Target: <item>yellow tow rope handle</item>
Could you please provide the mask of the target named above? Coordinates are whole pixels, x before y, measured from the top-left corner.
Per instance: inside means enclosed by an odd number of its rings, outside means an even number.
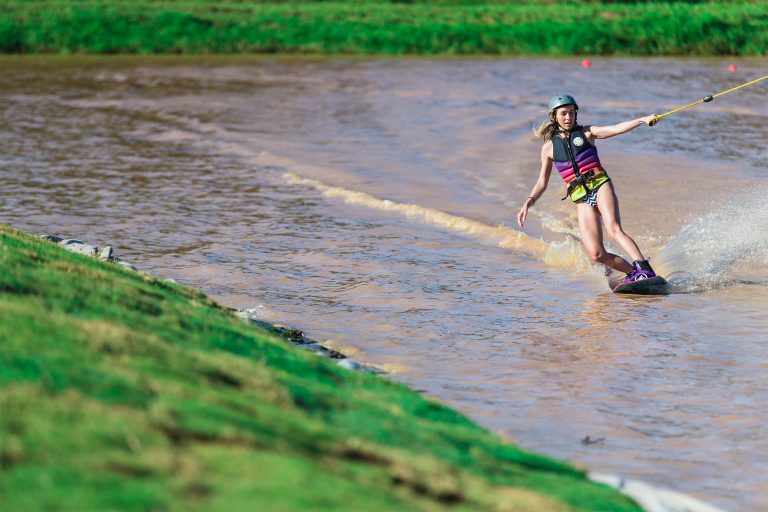
[[[722,92],[708,96],[690,104],[680,107],[660,115],[653,115],[656,117],[648,123],[650,127],[654,126],[661,118],[674,113],[691,107],[701,103],[709,102],[718,97],[756,83],[768,78],[768,75],[762,77]]]

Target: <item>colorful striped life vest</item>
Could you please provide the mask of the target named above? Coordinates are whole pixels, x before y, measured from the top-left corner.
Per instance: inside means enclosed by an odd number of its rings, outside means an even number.
[[[591,169],[595,175],[603,172],[596,147],[590,143],[583,132],[582,127],[577,126],[571,131],[567,141],[558,136],[552,137],[553,147],[553,159],[558,170],[563,180],[568,184],[576,178],[576,171],[574,168],[574,162],[579,174],[587,174]]]

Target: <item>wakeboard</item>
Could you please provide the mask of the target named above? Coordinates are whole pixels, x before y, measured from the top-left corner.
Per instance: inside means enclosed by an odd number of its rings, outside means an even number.
[[[637,294],[652,295],[665,295],[669,294],[668,285],[667,281],[661,276],[656,276],[656,277],[634,281],[629,283],[620,282],[617,284],[611,286],[613,292],[616,293]]]

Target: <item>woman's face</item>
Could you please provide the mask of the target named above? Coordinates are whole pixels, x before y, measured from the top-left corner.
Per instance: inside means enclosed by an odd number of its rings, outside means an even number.
[[[556,109],[555,113],[555,117],[558,124],[562,129],[566,130],[570,130],[573,126],[576,118],[575,105],[568,105]]]

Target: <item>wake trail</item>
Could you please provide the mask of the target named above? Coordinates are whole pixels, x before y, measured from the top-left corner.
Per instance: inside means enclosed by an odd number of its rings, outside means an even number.
[[[192,142],[201,147],[208,147],[217,152],[241,159],[247,163],[264,168],[281,169],[288,171],[282,176],[290,183],[312,187],[327,197],[341,199],[347,204],[361,206],[380,211],[394,212],[436,227],[444,228],[505,249],[514,251],[533,260],[539,260],[550,266],[569,268],[584,266],[579,241],[570,234],[561,242],[548,242],[534,238],[520,231],[502,225],[493,226],[474,220],[416,204],[407,204],[378,198],[366,193],[330,185],[318,180],[298,175],[289,170],[305,170],[311,174],[318,172],[342,180],[349,177],[343,170],[308,165],[265,151],[253,149],[254,141],[242,142],[228,130],[215,124],[201,121],[194,117],[184,116],[169,112],[153,111],[155,119],[166,124],[160,131],[138,129],[133,135],[160,142]],[[106,107],[134,110],[145,104],[129,105],[123,101],[83,101],[67,102],[72,106],[83,108]]]
[[[311,187],[321,192],[325,197],[341,199],[347,204],[361,206],[380,211],[394,212],[429,225],[446,229],[492,244],[504,249],[512,250],[529,258],[539,260],[550,266],[565,267],[575,267],[582,258],[578,241],[572,237],[558,243],[552,243],[534,238],[522,232],[506,226],[493,226],[474,220],[416,204],[407,204],[379,198],[366,193],[326,184],[318,180],[303,177],[290,172],[283,175],[287,182]]]

